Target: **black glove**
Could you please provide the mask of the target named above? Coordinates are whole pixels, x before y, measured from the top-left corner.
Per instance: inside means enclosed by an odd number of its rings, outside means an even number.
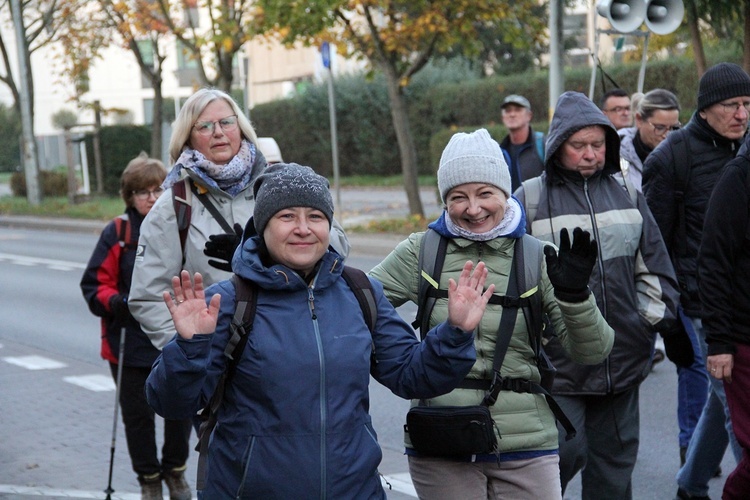
[[[227,234],[223,233],[209,236],[209,240],[205,243],[204,254],[209,257],[214,257],[222,260],[209,260],[208,264],[223,271],[232,272],[231,262],[237,247],[242,241],[243,228],[236,222],[234,228],[235,234]]]
[[[665,354],[675,365],[685,368],[689,367],[693,364],[695,359],[694,354],[694,349],[691,341],[685,329],[682,321],[678,318],[672,328],[667,331],[662,333],[665,349]]]
[[[587,299],[590,293],[588,286],[590,276],[597,258],[598,252],[595,240],[591,239],[589,232],[576,227],[573,232],[573,243],[571,248],[570,240],[567,229],[562,229],[560,234],[559,254],[549,245],[544,247],[547,266],[547,272],[556,297],[567,302],[581,302]]]
[[[109,303],[110,311],[112,315],[118,322],[123,322],[129,318],[130,314],[127,304],[127,297],[120,294],[115,294],[109,299]]]

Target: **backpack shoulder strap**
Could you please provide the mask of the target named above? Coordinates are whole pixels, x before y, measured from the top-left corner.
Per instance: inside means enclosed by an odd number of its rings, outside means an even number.
[[[629,181],[626,177],[629,168],[626,165],[625,169],[622,169],[622,175],[613,175],[617,182],[625,189],[629,196],[633,205],[637,207],[638,203],[638,193],[634,186]],[[629,164],[627,160],[621,160],[621,168],[622,166],[622,162],[625,162],[628,166]]]
[[[543,163],[545,158],[545,153],[544,134],[539,131],[534,131],[534,136],[536,148],[537,153],[542,161]]]
[[[540,201],[543,184],[541,176],[537,176],[523,181],[522,185],[524,192],[524,208],[526,212],[526,225],[527,233],[531,234],[531,225],[535,218]]]
[[[130,222],[127,214],[121,214],[113,219],[118,237],[118,241],[121,248],[125,251],[133,249],[137,247],[137,241],[132,241],[132,231]]]
[[[430,295],[430,291],[439,289],[439,284],[446,253],[448,239],[428,227],[422,238],[419,255],[418,266],[420,277],[417,304],[417,311],[415,319],[412,324],[413,328],[420,330],[420,336],[422,340],[429,330],[429,319],[437,297]]]
[[[361,309],[372,338],[377,320],[377,305],[373,289],[372,284],[364,271],[354,267],[344,266],[342,274],[345,281],[354,294]],[[373,365],[377,363],[376,353],[374,339],[371,338],[371,364]]]
[[[377,319],[377,306],[371,282],[365,273],[360,269],[348,266],[344,266],[342,275],[347,284],[353,292],[359,304],[369,330],[373,333]]]
[[[182,252],[182,264],[185,264],[185,246],[191,219],[191,213],[192,209],[191,202],[192,189],[187,186],[190,184],[190,179],[187,177],[175,183],[172,187],[172,201],[176,216],[179,235]]]
[[[202,490],[205,486],[205,481],[208,446],[213,429],[216,424],[218,411],[223,401],[225,390],[233,377],[238,363],[246,344],[254,321],[257,305],[257,285],[234,274],[231,279],[235,287],[235,310],[230,327],[230,338],[225,348],[224,354],[227,358],[227,367],[222,374],[212,395],[205,407],[199,413],[202,421],[198,432],[199,440],[195,449],[199,452],[197,475],[197,489]]]

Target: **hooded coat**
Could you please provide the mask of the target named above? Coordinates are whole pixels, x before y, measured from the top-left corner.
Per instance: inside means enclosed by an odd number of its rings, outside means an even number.
[[[566,395],[602,395],[621,392],[637,386],[649,374],[656,331],[668,331],[676,322],[679,298],[675,276],[661,235],[642,194],[638,193],[636,207],[621,181],[614,177],[620,170],[620,142],[617,132],[605,115],[585,95],[575,92],[565,92],[559,100],[549,129],[541,194],[534,221],[530,221],[532,235],[544,241],[558,243],[561,229],[578,227],[590,231],[598,246],[598,258],[589,282],[589,286],[604,317],[615,332],[615,343],[605,362],[587,366],[580,365],[567,354],[558,336],[552,336],[545,348],[557,371],[552,393]],[[568,138],[581,129],[590,126],[601,126],[605,131],[605,165],[587,179],[576,172],[565,170],[558,161],[558,152]],[[515,193],[521,201],[525,201],[523,186]]]
[[[442,322],[420,343],[383,294],[382,285],[371,279],[377,310],[377,321],[371,334],[355,296],[342,277],[343,259],[332,249],[322,257],[309,284],[293,270],[280,264],[266,266],[260,257],[258,236],[247,239],[233,258],[233,268],[238,275],[259,284],[255,320],[233,378],[227,388],[209,446],[204,498],[251,498],[274,499],[307,498],[386,498],[377,471],[382,456],[368,411],[370,375],[402,398],[430,398],[449,391],[458,384],[476,361],[472,335]],[[194,415],[212,395],[219,377],[226,367],[224,352],[235,307],[235,290],[231,281],[223,281],[206,289],[207,301],[215,292],[222,295],[216,332],[185,340],[178,336],[165,346],[146,384],[147,399],[156,412],[166,418],[184,418]],[[374,348],[376,362],[371,365],[371,353]]]

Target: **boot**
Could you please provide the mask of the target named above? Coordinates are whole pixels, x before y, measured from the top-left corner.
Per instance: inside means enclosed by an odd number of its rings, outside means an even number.
[[[167,472],[163,474],[164,482],[166,483],[169,490],[170,500],[191,500],[192,496],[190,488],[184,476],[184,473],[186,469],[186,464],[181,467],[179,467]]]
[[[679,487],[676,495],[675,500],[712,500],[707,496],[697,496],[691,495],[681,488]]]
[[[163,500],[161,475],[158,473],[141,476],[138,479],[141,486],[141,500]]]

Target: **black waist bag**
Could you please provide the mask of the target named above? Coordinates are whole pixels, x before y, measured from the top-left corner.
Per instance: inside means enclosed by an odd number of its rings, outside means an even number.
[[[413,448],[418,452],[422,454],[440,457],[451,457],[495,453],[497,445],[497,441],[494,431],[494,422],[491,417],[490,410],[486,405],[459,407],[427,407],[419,406],[411,408],[407,414],[405,430],[409,435]]]

